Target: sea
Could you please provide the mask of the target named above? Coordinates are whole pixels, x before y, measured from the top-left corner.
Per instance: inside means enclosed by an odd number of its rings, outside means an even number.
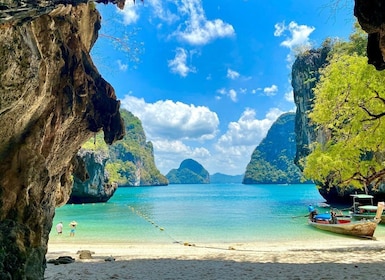
[[[266,184],[251,185],[237,184],[175,184],[161,187],[137,187],[119,188],[107,203],[78,204],[68,204],[56,209],[53,225],[50,235],[50,241],[54,242],[95,243],[174,243],[178,242],[198,244],[203,243],[264,242],[283,242],[295,240],[324,240],[328,243],[335,235],[331,233],[321,232],[307,224],[308,205],[314,205],[320,213],[329,211],[329,208],[316,207],[321,203],[325,202],[314,184]],[[377,229],[375,235],[385,240],[385,225],[380,225]],[[70,237],[70,224],[73,220],[77,222],[75,237]],[[55,225],[62,221],[64,226],[63,235],[56,234]]]

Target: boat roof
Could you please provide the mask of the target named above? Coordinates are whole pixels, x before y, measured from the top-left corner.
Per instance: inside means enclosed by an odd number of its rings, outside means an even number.
[[[368,198],[373,198],[373,197],[372,195],[362,194],[352,194],[349,196],[353,196],[351,197],[355,198],[363,199]]]
[[[376,210],[377,208],[377,206],[369,205],[366,205],[362,206],[358,206],[359,209],[368,210]]]

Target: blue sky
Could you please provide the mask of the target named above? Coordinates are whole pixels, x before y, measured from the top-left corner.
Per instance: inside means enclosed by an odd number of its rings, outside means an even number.
[[[177,167],[184,159],[191,158],[199,162],[212,174],[218,172],[231,175],[243,174],[253,151],[264,137],[272,124],[282,113],[295,110],[291,82],[291,67],[297,51],[304,48],[317,47],[328,37],[346,39],[351,34],[354,21],[353,8],[349,1],[275,0],[268,1],[248,0],[231,1],[227,0],[145,0],[144,5],[138,0],[135,6],[128,0],[123,11],[118,10],[115,6],[99,4],[98,9],[102,16],[102,27],[99,38],[92,51],[93,59],[101,74],[114,87],[123,107],[141,119],[147,138],[154,146],[155,163],[163,175]]]

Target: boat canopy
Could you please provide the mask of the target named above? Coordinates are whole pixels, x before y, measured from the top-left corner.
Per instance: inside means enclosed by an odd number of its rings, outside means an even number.
[[[352,198],[365,199],[370,199],[374,197],[372,195],[362,194],[351,194],[350,196],[354,197]]]
[[[331,218],[331,217],[330,213],[326,213],[322,214],[318,214],[313,218],[320,220],[330,220]]]
[[[358,206],[359,209],[370,211],[374,211],[377,210],[378,207],[373,205],[364,205],[362,206]]]

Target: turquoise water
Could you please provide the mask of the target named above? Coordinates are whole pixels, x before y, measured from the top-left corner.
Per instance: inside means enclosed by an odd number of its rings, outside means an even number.
[[[205,243],[212,242],[232,242],[285,241],[327,237],[328,235],[323,236],[317,231],[307,225],[307,219],[301,216],[307,215],[307,204],[316,205],[323,200],[314,185],[253,185],[231,184],[206,184],[204,185],[171,185],[164,187],[153,187],[119,188],[112,198],[106,203],[75,205],[66,205],[57,209],[54,221],[54,226],[61,220],[64,224],[64,234],[58,237],[53,226],[50,236],[51,241],[63,240],[77,242],[115,242],[134,243],[147,242],[165,243],[178,241],[183,242]],[[75,219],[78,223],[75,237],[69,237],[69,223]]]

